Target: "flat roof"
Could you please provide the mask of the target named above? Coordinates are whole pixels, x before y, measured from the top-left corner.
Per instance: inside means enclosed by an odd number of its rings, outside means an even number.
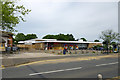
[[[20,41],[17,43],[37,43],[43,41],[57,41],[57,39],[41,39],[35,38],[37,39],[33,39],[24,41]]]
[[[53,43],[51,42],[58,43],[103,43],[101,42],[91,42],[79,41],[37,41],[37,43],[40,43],[49,42]]]
[[[33,40],[20,41],[17,43],[48,43],[46,42],[51,43],[103,43],[101,42],[92,42],[80,41],[62,41],[52,40],[48,39],[50,40],[46,39],[43,39],[44,40],[46,41],[35,41],[38,39],[31,39]],[[41,40],[42,40],[42,39],[41,39]]]

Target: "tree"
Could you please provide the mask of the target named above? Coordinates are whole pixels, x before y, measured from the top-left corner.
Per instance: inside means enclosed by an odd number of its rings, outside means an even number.
[[[25,35],[22,33],[18,33],[15,37],[16,44],[18,41],[24,41],[25,39]]]
[[[25,40],[28,40],[37,38],[37,35],[35,34],[28,34],[25,36]]]
[[[112,42],[111,45],[116,45],[117,43],[116,42]]]
[[[66,36],[63,34],[58,34],[57,36],[56,34],[56,39],[59,40],[63,40],[68,41],[68,36]]]
[[[80,38],[84,41],[88,41],[84,38]]]
[[[110,45],[112,41],[114,41],[119,40],[120,36],[119,33],[113,32],[113,30],[105,30],[104,32],[103,30],[100,36],[100,40],[101,38],[104,42],[104,43],[107,47],[107,53],[108,51],[108,45]]]
[[[101,42],[98,40],[94,40],[94,42]]]
[[[73,35],[71,34],[67,34],[69,42],[70,41],[75,41],[75,39]]]
[[[100,35],[100,39],[101,39],[108,42],[109,45],[113,40],[119,40],[120,36],[119,33],[113,32],[113,30],[106,30],[101,32],[103,33]]]
[[[42,38],[45,39],[54,39],[67,41],[74,41],[75,39],[73,35],[71,34],[69,34],[65,35],[60,33],[61,34],[55,35],[47,35]]]
[[[33,39],[37,38],[37,35],[35,34],[29,34],[25,35],[22,33],[18,33],[15,37],[14,41],[17,41],[14,43],[18,43],[19,41],[23,41]]]
[[[2,15],[1,18],[0,23],[1,21],[0,25],[2,30],[3,30],[12,32],[17,31],[13,28],[17,26],[16,25],[20,23],[20,21],[21,21],[25,22],[24,17],[24,16],[30,12],[32,10],[26,9],[25,8],[23,5],[18,6],[20,5],[17,5],[15,1],[3,1],[1,2],[2,8],[0,10],[2,14],[1,13],[0,15]]]
[[[47,35],[42,38],[44,39],[56,39],[54,35]]]

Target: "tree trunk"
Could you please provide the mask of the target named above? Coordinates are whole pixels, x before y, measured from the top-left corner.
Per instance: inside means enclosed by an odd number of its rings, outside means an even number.
[[[109,50],[108,45],[109,45],[107,40],[107,54],[109,54]]]

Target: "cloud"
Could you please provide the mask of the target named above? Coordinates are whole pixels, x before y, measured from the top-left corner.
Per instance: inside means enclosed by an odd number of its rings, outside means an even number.
[[[48,2],[42,2],[30,0],[30,2],[26,2],[28,9],[29,7],[33,10],[32,11],[27,17],[27,21],[28,22],[19,24],[17,29],[18,29],[19,32],[30,33],[36,33],[40,39],[41,38],[47,34],[54,34],[63,33],[68,34],[66,33],[71,33],[76,37],[74,38],[79,38],[84,37],[88,39],[88,40],[92,40],[97,39],[101,31],[108,29],[112,29],[115,31],[119,30],[118,29],[118,21],[117,23],[118,12],[117,3],[113,2]]]

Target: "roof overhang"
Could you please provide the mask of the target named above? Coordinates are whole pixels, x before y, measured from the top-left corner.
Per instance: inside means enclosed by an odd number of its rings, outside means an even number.
[[[86,43],[87,44],[92,43],[96,43],[96,44],[100,43],[101,44],[103,42],[86,42],[74,41],[38,41],[35,43],[43,43],[47,42],[50,43],[48,42],[55,43],[77,43],[75,44],[80,43]]]
[[[102,42],[91,42],[79,41],[63,41],[51,40],[43,39],[46,41],[41,41],[34,39],[30,40],[22,41],[17,42],[20,43],[24,43],[22,44],[33,43],[74,43],[72,44],[76,43],[75,44],[83,43],[90,44],[88,43],[92,43],[95,44],[93,43],[98,44],[98,43],[102,44]],[[41,40],[42,40],[42,39],[41,38]]]

